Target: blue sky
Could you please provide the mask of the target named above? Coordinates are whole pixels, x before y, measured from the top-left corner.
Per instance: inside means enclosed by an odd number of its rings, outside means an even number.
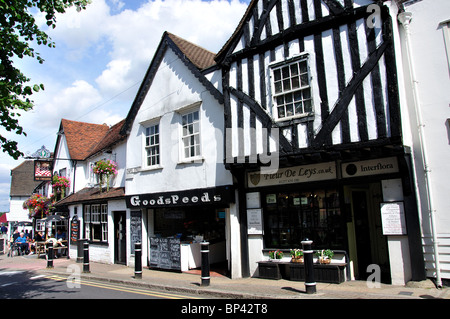
[[[46,61],[41,66],[37,61],[29,58],[17,61],[16,65],[27,76],[31,78],[31,84],[44,83],[45,90],[33,95],[35,106],[32,111],[25,113],[18,119],[28,136],[9,135],[0,127],[1,134],[19,142],[19,149],[26,154],[32,154],[43,145],[53,152],[61,118],[87,122],[112,125],[125,118],[153,55],[164,31],[168,31],[199,45],[213,52],[218,52],[234,31],[248,6],[249,0],[214,0],[210,1],[192,0],[130,0],[93,0],[86,10],[78,12],[73,8],[57,18],[57,27],[49,31],[41,14],[35,16],[42,30],[46,31],[56,44],[56,48],[51,49],[41,46],[34,47]],[[10,170],[20,164],[24,159],[14,160],[5,153],[0,152],[0,212],[9,210]]]

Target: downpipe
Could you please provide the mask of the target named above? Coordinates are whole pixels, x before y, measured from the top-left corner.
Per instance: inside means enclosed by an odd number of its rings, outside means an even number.
[[[424,126],[420,109],[419,110],[420,100],[418,90],[418,83],[415,68],[413,61],[413,53],[411,44],[410,31],[409,26],[412,19],[412,12],[402,12],[398,14],[398,19],[405,31],[405,38],[408,63],[410,71],[410,75],[412,84],[414,107],[416,115],[416,120],[418,127],[420,149],[423,161],[426,185],[427,197],[427,205],[429,211],[432,235],[436,272],[436,286],[441,289],[442,283],[441,276],[439,254],[439,247],[437,237],[435,214],[432,204],[432,189],[430,179],[430,171],[428,164],[425,149],[425,135],[423,131]]]

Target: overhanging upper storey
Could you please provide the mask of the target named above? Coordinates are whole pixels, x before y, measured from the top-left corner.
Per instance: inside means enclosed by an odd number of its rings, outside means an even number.
[[[226,163],[241,163],[272,152],[278,152],[282,155],[297,155],[327,152],[328,155],[351,149],[389,148],[401,146],[401,127],[396,66],[390,9],[383,1],[353,0],[256,0],[251,2],[236,31],[215,58],[223,73],[223,88],[225,111]]]

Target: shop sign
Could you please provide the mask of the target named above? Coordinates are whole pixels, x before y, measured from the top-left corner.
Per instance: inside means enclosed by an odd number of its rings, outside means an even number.
[[[391,157],[389,158],[383,158],[372,160],[363,161],[347,163],[342,163],[342,177],[344,178],[365,176],[381,174],[385,174],[398,173],[399,169],[397,159],[396,157]]]
[[[232,186],[221,186],[221,187],[173,192],[157,193],[143,194],[126,196],[126,200],[127,208],[150,208],[177,207],[188,206],[205,205],[228,206],[229,204],[234,202],[234,192]]]
[[[335,162],[328,162],[326,163],[322,163],[279,169],[276,173],[270,174],[262,174],[259,172],[254,172],[248,173],[248,188],[286,184],[299,183],[325,180],[336,179],[336,167]]]
[[[385,202],[380,204],[381,216],[382,217],[383,235],[407,235],[405,217],[404,206],[403,202]]]

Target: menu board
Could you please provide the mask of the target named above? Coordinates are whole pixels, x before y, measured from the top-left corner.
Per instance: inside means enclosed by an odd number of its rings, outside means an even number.
[[[72,244],[74,244],[78,241],[80,233],[80,224],[79,219],[75,216],[74,216],[71,221],[70,230],[70,239]]]
[[[135,250],[135,243],[141,243],[142,241],[142,220],[141,211],[131,211],[130,214],[130,234],[131,254],[134,254]]]
[[[403,202],[385,202],[381,204],[381,212],[383,231],[383,235],[406,235],[406,226]]]
[[[176,238],[168,238],[150,237],[150,268],[156,268],[176,270],[181,271],[181,262],[180,243],[180,239]]]

